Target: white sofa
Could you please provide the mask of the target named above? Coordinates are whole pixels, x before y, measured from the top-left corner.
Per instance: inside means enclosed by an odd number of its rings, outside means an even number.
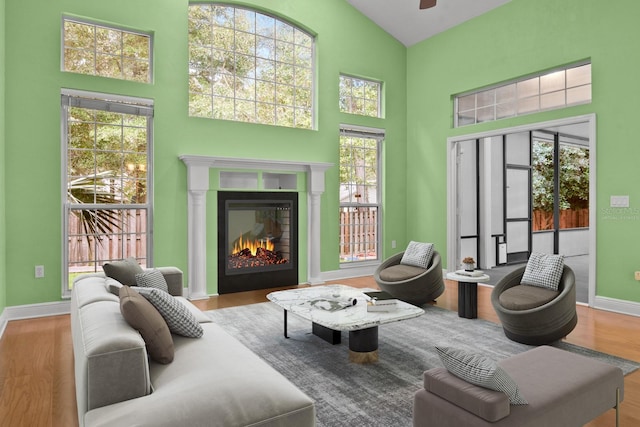
[[[129,326],[121,314],[119,297],[109,291],[107,280],[103,274],[82,275],[74,281],[71,303],[71,323],[75,364],[76,396],[80,426],[241,426],[315,426],[315,403],[287,379],[216,324],[182,296],[182,272],[174,267],[160,268],[169,286],[169,292],[181,301],[197,318],[204,330],[203,338],[190,338],[172,335],[175,349],[174,361],[164,366],[148,358],[144,341],[139,332]]]

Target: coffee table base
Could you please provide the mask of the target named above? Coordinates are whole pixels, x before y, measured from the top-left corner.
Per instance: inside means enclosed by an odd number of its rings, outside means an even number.
[[[349,349],[349,361],[353,363],[362,364],[376,363],[379,359],[378,350],[370,352],[356,352]]]
[[[349,331],[349,358],[351,362],[358,363],[373,363],[378,361],[378,325],[370,328]]]
[[[341,331],[334,330],[326,327],[322,325],[312,322],[312,333],[317,336],[329,343],[333,345],[341,343]]]

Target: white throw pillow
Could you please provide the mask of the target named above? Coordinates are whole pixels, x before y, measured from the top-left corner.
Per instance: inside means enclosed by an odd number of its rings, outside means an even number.
[[[526,405],[528,403],[520,393],[517,385],[504,369],[499,366],[492,360],[483,355],[479,354],[469,353],[463,350],[449,347],[439,347],[435,346],[437,353],[446,369],[452,374],[470,383],[507,394],[512,405]]]
[[[559,287],[564,265],[564,255],[552,255],[540,253],[532,253],[527,263],[523,276],[521,280],[521,284],[541,287],[557,291]]]
[[[403,255],[400,264],[409,265],[427,269],[433,256],[434,248],[432,243],[425,243],[410,241]]]
[[[145,271],[141,273],[135,275],[136,282],[136,286],[141,287],[145,287],[156,288],[168,293],[168,285],[164,276],[159,270],[154,268]]]
[[[137,287],[132,289],[137,291],[154,306],[164,319],[170,331],[178,335],[193,338],[200,338],[203,334],[203,328],[193,314],[179,301],[171,295],[157,288],[147,287]]]

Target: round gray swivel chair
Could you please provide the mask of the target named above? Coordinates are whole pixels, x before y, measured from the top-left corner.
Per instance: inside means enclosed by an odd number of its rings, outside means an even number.
[[[431,261],[427,269],[406,265],[400,264],[404,251],[392,256],[379,265],[374,274],[374,278],[381,290],[385,291],[394,297],[398,299],[414,305],[420,306],[437,298],[444,292],[445,286],[442,275],[441,256],[437,251],[434,251]]]
[[[563,271],[557,293],[551,290],[520,284],[526,266],[521,267],[508,274],[496,284],[491,294],[491,301],[497,315],[501,322],[505,334],[510,340],[530,345],[540,345],[552,343],[566,336],[573,330],[577,323],[575,277],[572,269],[565,265]],[[511,289],[508,295],[503,295],[507,289]]]

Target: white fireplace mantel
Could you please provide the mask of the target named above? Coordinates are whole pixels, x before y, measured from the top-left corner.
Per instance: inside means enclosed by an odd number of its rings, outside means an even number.
[[[183,161],[187,167],[188,215],[188,293],[189,299],[201,299],[208,298],[206,283],[206,205],[206,196],[209,189],[209,172],[210,168],[223,169],[238,169],[268,171],[305,172],[307,176],[308,204],[308,216],[307,220],[308,232],[308,282],[312,284],[322,283],[320,268],[321,238],[320,228],[321,196],[325,189],[325,171],[334,164],[328,163],[220,157],[192,155],[182,155],[178,158]]]

